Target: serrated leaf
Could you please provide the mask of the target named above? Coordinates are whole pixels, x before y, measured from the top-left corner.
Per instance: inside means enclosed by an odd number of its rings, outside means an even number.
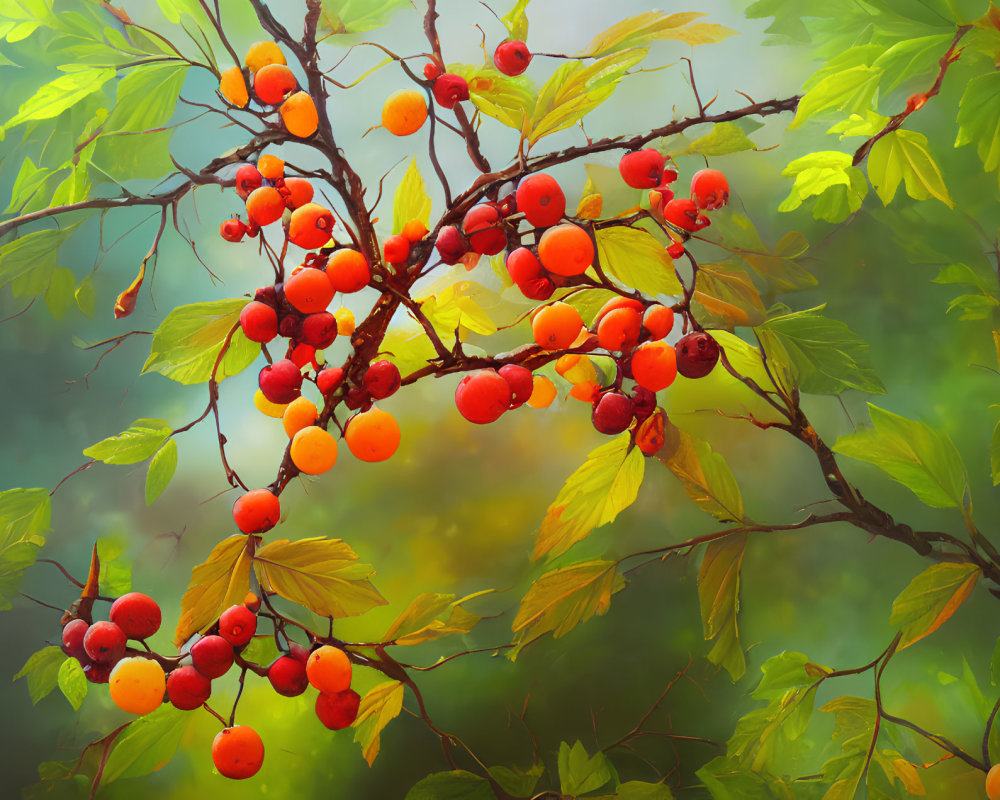
[[[869,66],[861,65],[839,70],[825,77],[809,89],[798,103],[795,115],[788,127],[792,129],[798,127],[806,120],[823,112],[836,110],[851,113],[861,113],[869,108],[877,91],[882,70]]]
[[[319,24],[319,30],[334,34],[361,33],[376,29],[388,23],[393,15],[403,7],[413,8],[409,0],[323,0]],[[335,42],[334,38],[327,41]]]
[[[27,678],[29,694],[34,704],[49,694],[58,684],[58,678],[61,666],[69,657],[57,646],[48,646],[34,653],[13,677],[15,681],[23,677]]]
[[[558,768],[561,794],[575,797],[599,789],[612,779],[612,772],[604,752],[598,751],[591,757],[578,739],[571,748],[566,742],[561,742],[558,757]]]
[[[489,768],[490,775],[507,793],[517,798],[530,797],[534,794],[535,786],[546,768],[543,763],[537,762],[527,769],[522,769],[518,767],[496,766]]]
[[[712,542],[707,547],[698,575],[698,589],[705,640],[715,640],[715,644],[708,655],[709,661],[726,668],[734,682],[744,675],[746,667],[745,659],[738,635],[738,624],[740,569],[748,538],[748,534],[742,533]]]
[[[68,657],[63,661],[58,670],[57,682],[60,690],[74,709],[79,711],[88,689],[88,682],[80,662],[75,658]]]
[[[166,124],[173,115],[189,65],[182,63],[153,63],[133,68],[118,82],[116,101],[103,127],[105,132],[128,131],[135,132],[144,131]]]
[[[691,23],[707,14],[696,12],[682,12],[669,14],[657,11],[651,11],[622,20],[595,37],[580,55],[599,56],[628,48],[644,46],[656,40],[671,39],[694,45],[717,42],[734,35],[737,31],[712,23]]]
[[[496,800],[488,780],[465,770],[455,770],[447,772],[439,772],[428,775],[416,783],[405,796],[405,800]]]
[[[723,456],[713,451],[708,442],[693,437],[669,423],[671,441],[676,440],[677,446],[668,453],[664,447],[656,456],[680,480],[687,495],[704,511],[722,521],[741,521],[743,517],[743,502],[739,487]]]
[[[221,361],[216,377],[218,381],[238,373],[250,365],[260,353],[260,346],[246,338],[238,326],[240,312],[249,301],[244,298],[235,298],[180,306],[171,311],[154,332],[150,355],[142,369],[142,373],[156,372],[185,385],[207,382],[222,346],[231,329],[237,326],[226,354]]]
[[[527,117],[534,111],[537,89],[533,81],[526,76],[507,76],[490,66],[478,65],[452,64],[448,66],[448,71],[461,76],[466,79],[469,88],[470,100],[481,112],[520,132]]]
[[[648,231],[637,228],[617,226],[594,231],[601,265],[605,273],[626,285],[653,297],[660,295],[680,295],[684,293],[673,267],[673,262],[663,245]]]
[[[742,128],[734,122],[724,122],[714,124],[711,132],[692,141],[682,150],[675,155],[694,154],[708,156],[719,156],[747,150],[757,150],[756,146],[746,135]]]
[[[180,615],[175,633],[175,645],[179,647],[193,634],[205,630],[216,621],[222,611],[238,603],[242,603],[249,589],[249,578],[252,561],[249,538],[244,535],[233,535],[221,541],[214,547],[206,561],[194,568],[189,586],[182,598]]]
[[[936,508],[961,507],[966,487],[966,472],[958,451],[947,435],[939,433],[926,424],[908,419],[879,408],[868,403],[873,427],[859,429],[838,439],[833,448],[835,452],[875,465],[912,491],[923,503]]]
[[[595,614],[602,615],[609,609],[612,594],[624,587],[624,580],[618,573],[615,561],[589,561],[553,570],[536,579],[523,598],[512,626],[517,646],[509,655],[513,660],[525,644],[546,633],[552,632],[555,639],[563,636],[578,624],[587,621]]]
[[[177,463],[177,449],[176,440],[171,438],[156,453],[151,460],[147,472],[145,487],[145,498],[147,506],[152,504],[168,486],[174,474]]]
[[[1000,72],[991,71],[968,80],[959,105],[957,118],[958,126],[955,147],[976,143],[977,152],[986,172],[997,170],[1000,165]]]
[[[406,223],[415,219],[421,220],[425,226],[429,226],[431,209],[431,199],[427,193],[424,181],[414,158],[411,162],[399,184],[394,195],[393,212],[393,234],[399,234]]]
[[[388,681],[379,684],[367,692],[361,701],[357,717],[354,723],[355,732],[354,741],[361,744],[363,756],[370,766],[377,756],[380,748],[380,735],[388,723],[401,712],[405,685],[397,681]]]
[[[117,74],[113,68],[99,67],[86,67],[59,77],[39,88],[33,95],[20,105],[18,112],[3,125],[1,133],[27,121],[49,119],[55,117],[96,91],[100,90],[102,86]]]
[[[613,522],[619,513],[634,502],[644,475],[645,459],[641,451],[632,446],[630,436],[626,433],[591,451],[583,465],[570,476],[547,511],[537,536],[532,559],[536,560],[543,557],[553,558],[567,551],[574,544],[585,538],[595,528]]]
[[[774,796],[769,789],[769,783],[774,783],[748,770],[742,770],[736,759],[720,756],[707,763],[695,773],[710,793],[712,800],[773,800]]]
[[[932,633],[953,615],[969,596],[980,575],[979,567],[971,564],[939,563],[930,566],[915,577],[894,601],[889,624],[901,628],[902,636],[899,646],[900,650]]]
[[[138,419],[130,427],[118,435],[107,438],[85,449],[83,455],[112,465],[124,465],[138,463],[147,459],[163,446],[173,429],[165,421],[153,419]]]
[[[102,783],[109,783],[118,779],[140,777],[160,769],[173,757],[192,718],[186,712],[176,709],[171,703],[165,703],[152,712],[132,721],[116,741],[109,757],[102,776]]]
[[[527,36],[529,24],[525,12],[530,0],[517,0],[510,11],[501,18],[501,22],[504,24],[508,31],[510,39],[516,41],[524,41]]]
[[[942,172],[930,154],[927,137],[920,133],[899,128],[883,136],[872,147],[867,158],[869,178],[886,207],[892,200],[901,181],[905,183],[907,194],[918,201],[934,197],[950,208],[954,207],[954,203],[949,195]]]
[[[849,800],[853,798],[867,762],[867,751],[870,745],[877,715],[874,701],[863,698],[844,696],[835,699],[823,706],[820,711],[835,714],[834,740],[841,744],[843,754],[827,761],[823,767],[824,778],[833,783],[824,796],[824,800]]]
[[[371,565],[359,563],[357,554],[342,540],[317,537],[292,541],[285,539],[271,541],[256,551],[253,557],[255,568],[261,585],[289,600],[304,606],[320,616],[338,618],[360,615],[377,606],[388,603],[368,580],[375,573]]]
[[[58,229],[51,229],[33,232],[8,242],[0,248],[0,288],[21,277],[33,273],[46,275],[46,285],[56,265],[59,249],[75,230],[74,226]]]

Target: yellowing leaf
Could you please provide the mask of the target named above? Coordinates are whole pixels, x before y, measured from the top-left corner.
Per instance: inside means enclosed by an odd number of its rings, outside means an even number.
[[[749,535],[743,533],[710,543],[707,548],[698,574],[698,587],[705,640],[716,639],[715,644],[708,655],[709,660],[726,668],[733,680],[738,680],[744,673],[746,668],[745,659],[738,635],[738,624],[740,568]]]
[[[179,647],[193,634],[204,630],[214,623],[223,611],[235,604],[242,603],[249,589],[249,580],[251,564],[251,539],[244,535],[234,535],[223,540],[214,547],[206,561],[194,568],[188,588],[182,598],[181,611],[174,637],[175,645]]]
[[[665,13],[657,11],[650,11],[618,22],[594,38],[581,55],[598,56],[632,47],[644,46],[655,40],[669,39],[678,40],[690,45],[718,42],[738,32],[715,23],[691,23],[707,14],[696,12]]]
[[[620,226],[597,229],[595,233],[601,265],[606,274],[633,288],[653,297],[660,295],[682,295],[683,290],[674,271],[673,262],[663,245],[649,232],[643,229]]]
[[[525,41],[528,31],[528,21],[525,15],[525,12],[530,0],[517,0],[510,12],[509,12],[501,18],[501,22],[507,27],[509,34],[509,39],[517,41]]]
[[[681,482],[687,494],[702,510],[723,521],[743,521],[743,503],[741,493],[733,475],[724,458],[712,450],[708,442],[693,437],[669,423],[669,427],[673,429],[677,438],[677,447],[664,456],[665,447],[656,456],[669,468]]]
[[[260,583],[284,598],[308,608],[320,616],[338,618],[358,615],[387,602],[367,580],[375,573],[371,565],[359,563],[357,554],[342,540],[318,537],[292,541],[285,539],[272,541],[256,551],[253,558]]]
[[[900,129],[886,134],[873,145],[868,156],[868,175],[884,205],[888,205],[892,200],[901,181],[905,183],[907,194],[914,199],[923,200],[934,197],[950,208],[954,206],[944,181],[943,174],[931,155],[926,136],[917,132]]]
[[[619,512],[634,502],[644,475],[645,459],[641,451],[631,446],[631,438],[626,432],[592,451],[583,465],[569,477],[553,503],[549,507],[536,539],[533,561],[546,556],[551,558],[566,552],[572,545],[586,537],[595,528],[613,521]]]
[[[715,123],[711,132],[693,141],[674,155],[695,154],[709,156],[723,155],[748,150],[757,150],[756,145],[748,138],[741,127],[733,122]]]
[[[380,748],[380,734],[387,724],[401,712],[405,685],[397,681],[386,681],[369,690],[361,701],[357,717],[354,723],[355,732],[354,741],[361,744],[363,755],[370,767],[377,756]]]
[[[480,621],[481,617],[465,610],[462,606],[467,601],[492,592],[486,589],[455,601],[455,594],[443,594],[425,593],[414,599],[409,606],[392,624],[384,636],[384,641],[393,641],[398,645],[413,645],[435,640],[455,633],[468,633]],[[447,621],[437,618],[446,611],[450,612]]]
[[[421,220],[425,226],[429,226],[432,203],[431,199],[427,193],[424,181],[418,169],[414,157],[400,182],[394,195],[393,214],[393,234],[399,234],[406,223],[415,219]]]
[[[527,118],[530,118],[535,106],[537,90],[533,81],[526,76],[507,76],[491,66],[477,65],[452,64],[448,66],[448,72],[460,75],[468,82],[471,103],[484,114],[494,118],[517,131],[521,130]]]
[[[464,340],[467,331],[489,336],[497,332],[497,327],[485,307],[499,307],[501,303],[499,295],[482,285],[473,281],[457,281],[445,286],[438,291],[441,281],[428,288],[415,299],[421,300],[421,309],[446,341],[451,340],[457,329]]]
[[[979,568],[973,564],[940,563],[932,565],[916,576],[894,601],[890,621],[892,625],[901,627],[902,633],[899,650],[932,633],[953,615],[970,594],[980,574]]]

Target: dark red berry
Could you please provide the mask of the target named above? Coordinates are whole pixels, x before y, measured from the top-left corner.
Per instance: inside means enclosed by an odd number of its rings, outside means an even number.
[[[85,635],[83,644],[87,655],[94,661],[103,664],[113,664],[122,658],[125,653],[127,638],[122,629],[112,622],[100,621],[90,626]]]
[[[533,389],[533,376],[530,370],[520,365],[508,364],[498,369],[498,373],[508,384],[512,393],[511,408],[515,408],[521,405],[531,396]]]
[[[242,166],[237,170],[235,178],[236,186],[236,191],[240,198],[244,200],[256,189],[261,187],[262,183],[262,177],[255,166],[247,164]]]
[[[307,661],[310,654],[310,650],[294,641],[289,641],[289,654],[294,658],[305,664]]]
[[[122,596],[115,600],[110,609],[109,617],[111,622],[117,625],[129,639],[143,640],[156,633],[161,623],[161,610],[155,600],[147,595],[137,592],[132,592]]]
[[[321,692],[317,697],[315,708],[317,716],[326,727],[332,730],[340,730],[348,727],[353,724],[356,719],[360,704],[360,695],[351,688],[343,691],[330,694]]]
[[[435,245],[442,262],[449,264],[456,264],[468,250],[468,248],[456,226],[445,226],[439,230]]]
[[[306,671],[306,667],[304,662],[291,656],[281,656],[268,667],[267,676],[273,688],[278,694],[289,697],[297,696],[303,693],[309,685]]]
[[[89,623],[82,619],[77,618],[70,621],[63,627],[62,634],[62,647],[64,652],[68,655],[76,658],[81,661],[90,660],[84,648],[84,638],[89,627]]]
[[[256,631],[257,621],[257,616],[244,605],[233,605],[221,614],[219,621],[219,635],[234,647],[241,647],[249,642]]]
[[[278,318],[276,310],[271,306],[257,300],[249,302],[240,313],[240,323],[244,334],[251,342],[266,343],[272,340],[278,333]]]
[[[499,209],[494,204],[485,203],[473,207],[464,217],[462,227],[468,238],[473,251],[481,255],[496,255],[505,249],[507,242],[507,237],[500,223],[501,219]]]
[[[631,187],[643,189],[655,188],[660,182],[664,172],[665,160],[664,156],[652,147],[628,153],[619,160],[619,171],[626,183]]]
[[[99,684],[105,684],[109,682],[110,674],[115,664],[93,662],[83,665],[83,671],[85,676],[89,682]]]
[[[302,318],[295,312],[290,312],[281,317],[277,332],[283,337],[291,339],[297,339],[301,330]]]
[[[372,402],[371,396],[365,388],[356,386],[351,386],[348,391],[344,401],[346,407],[350,410],[356,410],[369,407]]]
[[[633,414],[637,421],[641,422],[651,415],[656,407],[656,397],[655,393],[640,385],[636,385],[632,390]]]
[[[302,379],[300,368],[292,361],[288,359],[284,359],[264,367],[261,371],[259,377],[259,387],[266,398],[272,403],[281,404],[289,403],[300,395]]]
[[[183,710],[192,710],[201,706],[208,700],[211,694],[211,680],[198,671],[194,666],[184,666],[172,670],[167,677],[166,684],[166,689],[169,700],[177,708]]]
[[[278,304],[277,292],[274,286],[267,286],[256,289],[254,300],[263,303],[277,309]]]
[[[212,634],[202,637],[191,646],[190,653],[193,664],[199,673],[210,679],[214,679],[222,676],[230,669],[234,662],[235,655],[233,646],[221,636]]]
[[[718,361],[720,353],[719,344],[707,333],[702,331],[691,333],[681,338],[675,346],[677,367],[677,371],[682,375],[688,378],[698,378],[703,377],[710,373]]]
[[[442,74],[442,68],[434,61],[430,61],[423,66],[423,73],[426,79],[430,81],[434,80]]]
[[[497,47],[494,54],[494,64],[499,71],[509,76],[515,76],[520,75],[526,70],[532,59],[532,55],[523,41],[506,41]]]
[[[323,349],[329,346],[335,341],[338,331],[336,319],[332,313],[325,311],[307,315],[302,321],[298,335],[299,339],[304,343],[318,349]]]
[[[604,434],[613,435],[623,432],[631,425],[634,415],[634,405],[632,399],[619,391],[611,391],[603,394],[595,404],[592,415],[592,421],[595,429]]]
[[[433,94],[438,104],[447,109],[453,108],[456,103],[469,99],[469,89],[467,81],[461,76],[449,73],[445,73],[437,77],[433,86]]]
[[[363,379],[364,386],[373,399],[383,399],[392,395],[400,388],[401,376],[398,367],[394,364],[386,360],[382,360],[372,363],[368,368]]]

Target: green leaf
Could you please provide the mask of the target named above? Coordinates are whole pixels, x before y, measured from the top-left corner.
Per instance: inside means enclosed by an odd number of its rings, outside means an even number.
[[[116,741],[107,762],[102,778],[102,783],[109,783],[118,779],[139,777],[158,770],[173,757],[192,718],[185,712],[177,709],[169,703],[165,703],[152,712],[132,721]]]
[[[51,229],[33,232],[8,242],[0,248],[0,287],[7,285],[16,279],[34,272],[50,275],[56,266],[59,248],[74,232],[74,226],[58,229]]]
[[[980,575],[979,567],[971,564],[941,563],[932,565],[916,576],[894,601],[889,624],[901,628],[902,636],[898,649],[904,648],[932,633],[953,615],[969,596]]]
[[[74,294],[76,302],[81,311],[89,317],[93,316],[95,309],[95,292],[92,275],[86,275],[81,281]],[[2,258],[2,251],[0,251],[0,258]]]
[[[517,798],[529,797],[533,795],[538,781],[545,770],[544,764],[537,762],[526,770],[518,767],[495,766],[489,768],[490,775],[507,793]]]
[[[75,71],[63,75],[38,89],[34,95],[20,105],[18,112],[0,128],[0,133],[25,122],[53,118],[99,89],[116,74],[113,68],[83,66]]]
[[[918,201],[934,197],[950,208],[955,206],[949,194],[941,171],[930,153],[926,136],[920,133],[903,129],[887,133],[873,145],[867,159],[869,177],[884,205],[888,205],[892,200],[901,181],[905,182],[907,194]]]
[[[69,658],[59,646],[48,646],[34,653],[14,677],[15,681],[23,677],[27,677],[29,694],[34,705],[57,687],[61,665]]]
[[[701,263],[699,267],[696,292],[702,305],[708,307],[707,297],[735,307],[735,310],[722,308],[726,313],[720,315],[734,324],[756,325],[764,321],[764,304],[756,287],[747,272],[741,269],[733,269],[733,264]],[[719,309],[708,309],[714,313],[719,313]]]
[[[418,781],[405,796],[405,800],[496,800],[488,780],[465,770],[455,770],[447,772],[440,772],[431,774]]]
[[[880,81],[880,89],[885,93],[891,92],[905,81],[923,75],[928,75],[939,70],[939,58],[948,48],[953,36],[949,33],[917,37],[897,42],[887,49],[875,59],[872,66],[883,71]]]
[[[949,438],[923,423],[917,422],[881,409],[868,403],[873,427],[860,429],[839,438],[833,448],[835,452],[875,465],[908,488],[924,503],[934,508],[961,507],[966,486],[966,472],[959,453]]]
[[[974,286],[986,295],[994,294],[997,290],[997,282],[996,277],[992,272],[979,268],[975,268],[963,263],[954,263],[942,268],[933,280],[934,283],[943,284],[969,284]]]
[[[595,614],[602,615],[609,610],[611,595],[624,587],[624,579],[619,575],[615,561],[589,561],[553,570],[536,579],[523,598],[512,626],[517,646],[509,654],[512,661],[527,643],[549,632],[556,638],[563,636],[577,625],[591,618]]]
[[[21,578],[25,569],[34,563],[40,549],[45,543],[45,533],[49,530],[51,513],[49,494],[45,489],[13,489],[0,493],[0,611],[12,608],[11,600],[18,594]]]
[[[850,800],[854,795],[864,770],[877,716],[877,711],[874,701],[859,697],[843,696],[829,702],[819,710],[835,715],[834,741],[840,742],[843,754],[827,761],[823,769],[825,779],[834,783],[824,796],[830,800]]]
[[[180,306],[171,311],[154,332],[150,355],[142,369],[143,374],[154,371],[185,385],[207,382],[211,377],[213,367],[230,330],[235,328],[228,351],[221,361],[216,377],[217,381],[238,373],[250,365],[260,353],[260,346],[247,339],[238,326],[240,313],[248,301],[243,297]]]
[[[757,150],[756,145],[748,138],[741,127],[732,121],[714,124],[711,132],[694,140],[675,155],[689,155],[719,156],[747,150]]]
[[[174,169],[169,150],[173,129],[138,133],[123,133],[103,135],[97,141],[90,163],[95,182],[110,179],[119,182],[136,179],[157,179]]]
[[[868,182],[861,170],[851,165],[851,156],[837,151],[823,151],[809,154],[793,161],[781,172],[784,177],[796,176],[790,195],[777,207],[780,212],[787,212],[796,209],[809,197],[818,196],[813,212],[813,217],[831,222],[841,222],[860,208],[868,191]]]
[[[794,369],[796,382],[803,392],[818,394],[838,394],[848,388],[885,395],[885,388],[876,374],[868,354],[869,346],[842,322],[825,317],[821,313],[823,306],[811,309],[774,317],[763,324],[760,328],[774,332],[788,356]]]
[[[25,156],[22,162],[13,186],[11,190],[11,201],[3,213],[10,213],[17,212],[34,197],[37,192],[44,187],[46,181],[52,173],[51,169],[40,166],[36,167],[30,158]]]
[[[88,689],[88,681],[79,662],[76,658],[67,657],[58,668],[58,685],[63,694],[74,709],[79,711]]]
[[[770,781],[748,770],[742,770],[736,759],[720,756],[709,762],[695,773],[708,790],[713,800],[775,800],[769,788]]]
[[[431,199],[426,191],[425,184],[417,166],[415,157],[410,164],[399,184],[394,195],[393,212],[393,234],[399,234],[406,223],[415,219],[421,220],[425,226],[429,228],[431,209]]]
[[[613,522],[619,513],[634,502],[644,475],[645,459],[640,449],[632,446],[630,437],[626,432],[592,451],[583,465],[570,476],[547,511],[536,539],[533,561],[546,556],[552,558],[565,552],[574,544],[585,538],[595,528]]]
[[[745,658],[739,642],[738,625],[740,569],[748,538],[746,532],[712,542],[707,547],[698,575],[698,587],[705,640],[715,640],[715,644],[707,656],[712,663],[725,667],[734,682],[743,676],[746,668]]]
[[[639,781],[629,781],[619,785],[613,797],[617,800],[673,800],[674,796],[669,787],[662,783],[651,783]]]
[[[742,521],[744,512],[742,497],[739,487],[723,456],[713,451],[708,442],[691,436],[668,422],[667,441],[676,441],[676,448],[661,448],[656,457],[669,468],[680,481],[687,495],[704,511],[722,521]]]
[[[861,65],[838,71],[825,77],[808,90],[798,104],[794,118],[788,127],[792,129],[798,127],[806,120],[827,111],[844,111],[848,113],[862,113],[870,107],[875,96],[881,75],[881,69]]]
[[[1000,169],[1000,72],[990,71],[968,81],[961,99],[957,116],[958,128],[955,147],[960,147],[972,143],[976,143],[977,153],[987,172]]]
[[[166,124],[173,115],[187,72],[188,66],[182,63],[155,63],[137,67],[128,72],[118,84],[116,101],[104,126],[104,132],[129,131],[145,131]]]
[[[690,24],[696,19],[706,16],[703,12],[664,13],[659,11],[651,11],[622,20],[595,37],[579,55],[599,56],[629,48],[646,46],[653,41],[666,39],[677,40],[689,45],[694,45],[717,42],[734,35],[736,31],[717,24],[705,23]]]
[[[102,536],[97,541],[97,553],[100,563],[99,584],[102,594],[106,596],[117,597],[125,594],[131,591],[131,562],[125,557],[128,541],[124,536]]]
[[[519,41],[524,41],[527,36],[529,25],[525,12],[530,0],[516,0],[515,4],[509,12],[500,19],[507,29],[510,40]]]
[[[595,230],[595,236],[601,265],[605,273],[626,285],[653,297],[660,295],[682,295],[683,290],[674,271],[673,262],[663,245],[648,231],[637,228],[619,226]]]
[[[525,76],[509,77],[490,66],[480,65],[448,64],[448,71],[462,76],[468,83],[471,102],[483,113],[520,132],[524,124],[525,117],[531,115],[535,105],[537,90],[533,81]]]
[[[147,506],[152,504],[168,486],[174,474],[177,463],[177,449],[176,440],[171,437],[153,457],[148,467],[145,485],[145,498]]]
[[[1000,484],[1000,420],[994,428],[990,448],[991,474],[994,486]]]
[[[397,681],[389,681],[379,684],[367,692],[361,701],[357,717],[354,723],[355,730],[354,741],[361,744],[363,756],[370,766],[377,756],[380,748],[380,735],[388,723],[401,712],[404,693],[404,684]]]
[[[64,268],[57,268],[53,270],[49,285],[44,297],[46,305],[54,318],[62,319],[74,302],[74,293],[76,286],[75,276],[71,270]]]
[[[103,440],[85,449],[82,455],[110,464],[124,465],[138,463],[145,460],[155,453],[169,437],[172,430],[169,424],[162,420],[148,419],[138,419],[128,429],[117,435]]]
[[[388,23],[393,15],[402,7],[412,8],[410,0],[322,0],[319,24],[320,30],[336,34],[361,33],[376,29]]]
[[[560,743],[558,758],[558,768],[561,794],[575,797],[599,789],[612,779],[612,772],[604,752],[598,751],[590,757],[581,742],[577,740],[572,748],[565,742]]]
[[[829,673],[829,668],[814,664],[805,654],[789,651],[785,651],[770,658],[761,666],[762,678],[752,694],[753,698],[771,700],[780,698],[791,688],[812,686],[820,677]]]

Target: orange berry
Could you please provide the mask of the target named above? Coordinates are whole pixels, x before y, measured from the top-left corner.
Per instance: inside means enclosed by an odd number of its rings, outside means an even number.
[[[559,375],[565,377],[566,373],[573,369],[582,359],[582,355],[578,354],[565,354],[557,359],[555,363],[555,369]]]
[[[338,335],[348,336],[352,335],[356,326],[354,314],[350,310],[345,307],[340,307],[334,314],[337,324]]]
[[[233,516],[238,528],[244,533],[263,533],[274,527],[280,521],[280,499],[268,489],[264,488],[249,490],[236,500],[233,506]]]
[[[318,113],[314,101],[306,91],[299,91],[288,97],[279,108],[279,113],[287,131],[298,138],[307,138],[313,135],[318,127]]]
[[[367,262],[362,254],[356,250],[346,248],[335,251],[331,254],[326,268],[326,274],[335,291],[346,293],[351,293],[359,291],[367,285],[371,278],[370,272]]]
[[[617,295],[606,303],[598,312],[594,320],[592,327],[595,331],[598,329],[604,317],[609,313],[614,310],[622,308],[630,308],[642,314],[644,310],[643,304],[637,299]]]
[[[262,177],[271,180],[275,180],[284,176],[285,161],[272,154],[266,154],[259,157],[257,164],[257,168]]]
[[[300,270],[287,279],[284,285],[285,298],[300,312],[308,314],[324,311],[332,299],[334,292],[329,280],[322,270],[312,267]]]
[[[147,714],[159,707],[163,700],[166,687],[165,673],[157,661],[141,657],[128,657],[119,660],[111,672],[109,679],[110,696],[115,705],[127,712],[139,715]]]
[[[248,726],[235,726],[223,729],[215,738],[212,745],[212,755],[214,764],[219,773],[228,778],[235,779],[246,779],[256,774],[262,765],[264,757],[264,746],[258,733]]]
[[[573,276],[583,274],[592,263],[594,258],[594,245],[588,233],[581,227],[572,223],[565,223],[547,229],[542,235],[538,247],[538,254],[543,266],[550,272],[562,276]]]
[[[249,100],[249,94],[242,70],[238,67],[232,67],[221,73],[220,80],[220,85],[219,89],[224,98],[233,105],[242,108],[246,106]]]
[[[290,448],[290,456],[292,461],[301,472],[311,475],[317,475],[326,472],[337,462],[337,441],[329,432],[315,425],[311,425],[303,428],[294,434]]]
[[[360,460],[368,462],[377,462],[386,460],[394,454],[399,446],[401,435],[397,421],[391,414],[373,406],[367,411],[359,413],[349,419],[346,427],[345,440],[352,454]]]
[[[383,252],[385,261],[391,264],[403,264],[407,260],[410,250],[410,240],[403,235],[395,235],[387,237],[383,244]]]
[[[597,331],[599,346],[610,351],[624,351],[629,350],[637,344],[641,332],[642,318],[640,313],[632,308],[616,308],[604,316],[599,325]]]
[[[254,405],[259,411],[267,416],[275,418],[281,418],[288,404],[279,404],[273,403],[265,397],[262,391],[258,389],[255,394],[254,399]]]
[[[413,89],[402,89],[393,93],[385,100],[382,110],[382,125],[391,133],[397,136],[409,135],[417,131],[425,121],[428,113],[425,97],[421,92]]]
[[[537,408],[544,408],[550,405],[555,398],[557,393],[555,385],[552,380],[543,375],[533,375],[533,388],[532,393],[526,402],[530,407]]]
[[[674,380],[677,374],[676,352],[672,346],[661,341],[646,342],[635,350],[631,359],[631,369],[633,377],[639,385],[654,392],[661,390],[669,386]]]
[[[331,645],[323,645],[310,654],[306,663],[307,676],[310,684],[321,692],[328,693],[334,693],[344,691],[350,688],[352,673],[352,665],[345,651]]]
[[[300,396],[288,404],[282,419],[284,429],[289,438],[294,437],[297,432],[307,427],[315,424],[318,414],[317,406],[305,397]]]
[[[600,394],[601,388],[597,383],[590,381],[584,381],[574,384],[568,396],[587,403],[592,403],[597,399]]]
[[[636,444],[645,455],[651,456],[658,452],[665,444],[665,427],[667,420],[665,412],[658,407],[654,412],[637,426],[635,437]]]
[[[556,302],[540,309],[535,315],[532,321],[532,331],[536,344],[548,350],[558,350],[570,347],[580,333],[583,327],[583,321],[578,311],[568,304],[561,302]]]
[[[255,73],[253,84],[256,95],[263,103],[274,105],[281,103],[287,94],[297,88],[297,81],[289,68],[282,64],[273,63],[265,66]]]
[[[248,196],[246,202],[247,214],[251,221],[260,228],[280,219],[285,211],[285,204],[284,199],[274,187],[269,186],[256,189]]]
[[[402,229],[401,234],[411,242],[417,242],[424,238],[428,232],[426,225],[420,219],[413,219],[404,224]]]
[[[986,790],[989,800],[1000,800],[1000,763],[992,766],[987,775],[985,785]]]
[[[262,68],[270,64],[278,64],[285,65],[286,61],[285,57],[279,47],[272,41],[261,41],[252,45],[247,52],[244,62],[251,72],[255,73]]]
[[[314,193],[313,187],[307,180],[300,178],[285,178],[285,187],[290,192],[286,202],[292,209],[297,209],[307,204],[312,200]]]
[[[324,245],[329,241],[334,223],[334,218],[332,212],[319,204],[310,202],[292,211],[289,227],[289,239],[295,244],[305,249],[316,249]]]
[[[653,340],[657,340],[665,338],[671,332],[674,322],[674,313],[672,308],[658,304],[654,304],[647,309],[643,319],[643,326],[650,334]]]

